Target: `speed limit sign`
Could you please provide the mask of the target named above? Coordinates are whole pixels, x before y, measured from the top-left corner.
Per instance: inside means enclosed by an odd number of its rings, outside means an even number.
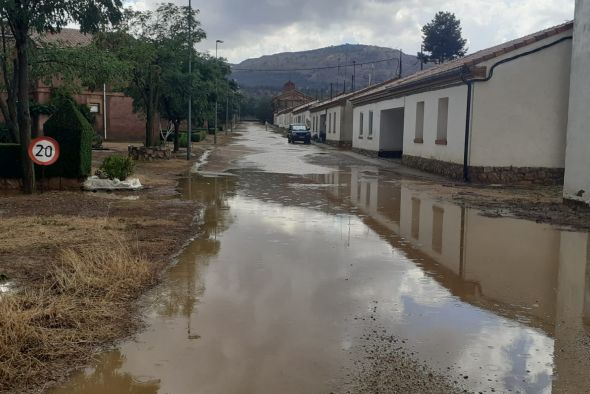
[[[60,152],[59,148],[59,144],[53,138],[47,137],[40,137],[33,140],[29,146],[28,153],[31,160],[35,163],[42,166],[47,166],[51,165],[55,163],[59,157]]]

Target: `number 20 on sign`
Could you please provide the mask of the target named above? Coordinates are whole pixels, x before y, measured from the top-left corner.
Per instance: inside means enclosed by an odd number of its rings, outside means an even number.
[[[47,137],[40,137],[33,140],[29,146],[28,152],[29,156],[33,162],[39,165],[43,166],[47,166],[51,165],[55,163],[59,157],[60,152],[59,148],[59,144],[53,138]]]

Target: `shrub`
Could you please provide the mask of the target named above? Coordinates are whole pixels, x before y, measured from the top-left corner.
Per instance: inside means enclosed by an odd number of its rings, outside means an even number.
[[[198,142],[202,141],[206,138],[206,134],[207,135],[205,131],[201,131],[197,132],[193,131],[191,138],[192,142]],[[179,136],[179,146],[185,148],[187,147],[187,133],[185,132],[186,133],[181,133]]]
[[[103,162],[98,171],[99,175],[104,174],[107,178],[112,179],[116,178],[120,180],[124,180],[133,173],[135,165],[134,161],[130,157],[121,155],[111,155],[113,156],[106,157]]]
[[[91,169],[92,141],[95,133],[90,124],[77,108],[75,104],[69,100],[65,100],[63,104],[48,120],[44,125],[44,134],[55,139],[60,144],[60,157],[54,165],[47,167],[46,173],[48,177],[81,178],[90,175]]]
[[[102,146],[103,140],[102,136],[96,133],[94,133],[92,140],[92,149],[102,149]]]
[[[13,134],[12,133],[5,124],[0,124],[0,143],[1,143],[5,144],[16,143],[16,141]]]
[[[0,144],[0,178],[18,179],[22,177],[22,173],[20,153],[20,144]]]

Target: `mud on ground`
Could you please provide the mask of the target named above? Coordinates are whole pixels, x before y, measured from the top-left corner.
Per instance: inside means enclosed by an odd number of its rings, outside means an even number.
[[[119,237],[131,245],[160,272],[170,263],[173,257],[196,232],[196,217],[199,211],[198,203],[181,199],[177,189],[179,179],[186,176],[193,163],[204,151],[213,149],[212,139],[210,135],[206,141],[193,145],[194,161],[186,161],[186,151],[179,153],[178,157],[168,161],[138,162],[134,176],[139,178],[146,189],[137,192],[94,193],[81,191],[52,191],[28,196],[13,192],[0,192],[0,278],[14,284],[19,291],[34,291],[41,288],[63,251],[73,247],[80,249],[92,249],[108,243],[104,236]],[[64,379],[73,369],[83,367],[98,349],[93,343],[76,357],[56,363],[51,368],[49,380],[54,383]],[[137,305],[133,302],[122,306],[129,319],[118,324],[116,337],[123,338],[139,327],[137,316]],[[115,153],[126,154],[128,143],[105,143],[106,151],[93,151],[93,171],[98,167],[104,158]],[[0,380],[0,392],[37,391],[48,382],[24,382],[20,385],[8,387]],[[218,137],[218,147],[227,144],[234,136],[221,133]]]

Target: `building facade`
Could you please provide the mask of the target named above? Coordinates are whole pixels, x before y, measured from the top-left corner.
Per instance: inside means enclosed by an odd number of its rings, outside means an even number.
[[[590,155],[588,154],[590,146],[590,79],[589,75],[590,65],[590,2],[581,0],[577,0],[576,4],[574,33],[571,70],[571,75],[566,153],[566,164],[564,186],[564,196],[565,200],[577,201],[590,204]]]
[[[289,108],[294,108],[310,102],[314,99],[297,90],[295,84],[289,80],[283,87],[281,94],[280,94],[272,98],[273,113],[276,113]]]
[[[572,27],[570,22],[449,62],[402,79],[391,81],[352,98],[353,109],[353,149],[381,157],[400,157],[405,165],[454,178],[487,183],[562,183],[565,164],[565,134],[567,123]]]

